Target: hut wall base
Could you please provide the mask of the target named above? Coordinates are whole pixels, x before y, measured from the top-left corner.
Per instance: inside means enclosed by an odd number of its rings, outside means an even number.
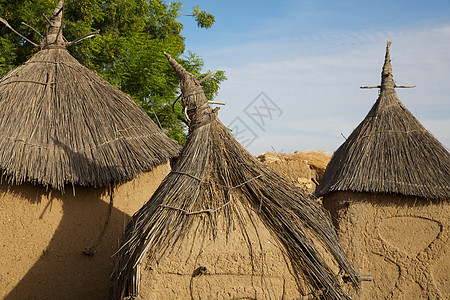
[[[117,251],[120,244],[123,231],[132,214],[148,200],[170,170],[170,164],[166,163],[157,167],[133,180],[116,187],[114,194],[114,203],[109,224],[101,242],[96,249],[96,253],[91,258],[82,253],[83,249],[94,245],[103,229],[109,209],[109,198],[108,189],[75,187],[75,198],[71,186],[66,186],[66,193],[62,195],[59,191],[45,191],[45,187],[26,184],[11,186],[5,183],[0,184],[0,299],[107,299],[109,290],[109,280],[116,258],[111,256]]]
[[[450,222],[450,201],[430,201],[426,199],[389,194],[381,194],[338,192],[324,196],[323,202],[325,207],[330,211],[343,247],[354,266],[362,274],[371,274],[374,281],[362,281],[362,290],[359,295],[352,295],[356,299],[446,299],[450,297],[450,248],[449,244]]]
[[[218,231],[214,240],[208,231],[208,223],[199,215],[183,241],[178,243],[169,253],[157,262],[151,262],[146,258],[142,263],[140,269],[140,282],[139,297],[143,299],[269,299],[296,299],[310,293],[307,281],[297,284],[292,274],[292,268],[280,245],[276,241],[256,215],[252,213],[254,225],[246,226],[246,231],[251,241],[252,255],[239,224],[227,235],[223,219],[219,216],[217,226]],[[245,220],[251,224],[249,219],[245,216]],[[241,204],[236,204],[243,211]],[[197,222],[201,224],[198,228]]]

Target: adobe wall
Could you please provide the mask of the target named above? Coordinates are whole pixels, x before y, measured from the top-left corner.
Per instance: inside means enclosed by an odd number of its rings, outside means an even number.
[[[283,254],[284,247],[278,244],[276,240],[254,213],[246,214],[241,203],[235,204],[245,221],[245,229],[251,241],[252,256],[240,225],[236,222],[227,239],[223,215],[219,215],[217,224],[218,230],[215,241],[209,235],[203,239],[202,226],[212,226],[200,216],[196,216],[191,229],[187,234],[185,239],[181,242],[167,255],[158,262],[152,263],[145,257],[140,266],[140,289],[138,299],[256,299],[308,299],[310,297],[302,298],[302,295],[312,295],[308,285],[304,279],[297,284],[291,272],[291,266],[287,257]],[[253,219],[253,226],[249,216]],[[334,265],[336,273],[338,269]]]
[[[257,159],[264,164],[278,173],[296,186],[301,188],[305,191],[310,194],[314,193],[318,183],[320,182],[325,171],[327,165],[332,156],[324,152],[316,151],[304,151],[302,152],[298,152],[291,154],[283,154],[268,152],[256,156]]]
[[[151,172],[146,173],[131,181],[116,187],[114,193],[114,201],[109,224],[101,242],[96,248],[96,253],[92,256],[87,256],[82,253],[83,249],[94,246],[104,228],[110,206],[108,189],[75,187],[75,197],[71,186],[66,186],[65,194],[52,190],[46,191],[44,187],[27,184],[11,186],[3,182],[0,187],[0,299],[107,299],[111,272],[115,263],[115,257],[111,257],[117,250],[120,244],[123,231],[132,214],[140,208],[151,196],[170,169],[169,162],[156,168]]]
[[[323,201],[325,207],[330,211],[336,226],[341,243],[354,267],[362,274],[369,274],[373,277],[373,281],[362,281],[362,291],[359,296],[354,294],[356,299],[450,299],[450,247],[449,243],[450,221],[450,201],[437,201],[431,202],[426,199],[396,195],[343,192],[338,192],[324,196]]]

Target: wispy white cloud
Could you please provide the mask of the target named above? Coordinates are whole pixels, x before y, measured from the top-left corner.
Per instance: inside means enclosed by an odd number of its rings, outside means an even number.
[[[300,39],[268,41],[257,43],[243,44],[239,46],[210,51],[206,60],[210,68],[224,69],[229,79],[222,86],[219,99],[229,103],[220,111],[220,117],[226,125],[239,115],[260,137],[247,148],[254,154],[267,151],[276,146],[276,150],[288,152],[305,149],[319,149],[332,153],[343,141],[342,134],[347,137],[368,112],[377,97],[377,90],[359,90],[360,85],[379,85],[386,40],[392,40],[391,55],[395,78],[398,84],[416,84],[417,88],[397,91],[401,100],[418,119],[448,148],[450,144],[450,24],[439,26],[393,30],[388,32],[369,31],[343,32]],[[283,115],[268,121],[263,131],[247,117],[243,110],[263,90],[283,111]]]

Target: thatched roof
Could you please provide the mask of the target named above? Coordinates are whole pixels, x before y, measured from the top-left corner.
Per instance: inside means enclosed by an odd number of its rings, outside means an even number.
[[[437,141],[406,108],[400,101],[394,89],[396,87],[394,83],[389,51],[390,42],[388,42],[383,70],[379,96],[376,102],[365,118],[333,155],[316,194],[320,196],[331,192],[340,191],[368,192],[373,193],[395,193],[432,199],[450,199],[450,155],[446,148]]]
[[[55,189],[63,189],[66,183],[87,186],[102,186],[127,181],[178,155],[180,147],[165,135],[146,114],[130,97],[113,86],[96,74],[84,67],[70,55],[65,46],[70,45],[63,37],[61,30],[64,0],[59,2],[52,15],[39,51],[23,65],[11,71],[0,79],[0,168],[3,177],[14,183],[30,182],[50,186]]]
[[[217,223],[219,218],[225,219],[229,232],[233,227],[244,228],[252,224],[242,224],[239,207],[241,206],[256,213],[263,223],[286,250],[287,259],[291,262],[296,277],[305,276],[314,290],[323,289],[326,299],[346,299],[348,295],[342,290],[338,278],[333,273],[317,249],[316,243],[322,245],[335,259],[342,270],[358,286],[358,281],[356,272],[351,265],[340,245],[331,221],[325,210],[308,197],[299,189],[262,164],[241,146],[217,117],[217,109],[212,109],[208,103],[202,88],[194,77],[186,71],[176,61],[166,54],[170,62],[176,70],[181,82],[182,102],[188,115],[190,132],[185,145],[174,167],[151,198],[132,218],[125,231],[115,271],[112,277],[112,299],[121,299],[128,296],[136,296],[139,277],[138,267],[144,257],[154,262],[163,257],[183,241],[186,234],[194,224],[208,224],[197,231],[196,237],[201,241],[202,235],[212,237],[217,233]]]

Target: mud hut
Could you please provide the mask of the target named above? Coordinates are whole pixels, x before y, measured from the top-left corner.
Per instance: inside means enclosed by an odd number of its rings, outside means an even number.
[[[113,276],[111,294],[113,299],[143,298],[142,299],[290,299],[298,297],[336,299],[348,299],[347,294],[343,289],[344,279],[358,286],[358,276],[342,250],[327,212],[309,198],[299,189],[262,164],[239,144],[217,117],[218,109],[211,108],[198,81],[171,57],[166,55],[181,80],[182,102],[189,127],[188,139],[172,171],[164,180],[150,200],[135,214],[126,229]]]
[[[41,49],[29,60],[0,79],[0,168],[1,172],[0,199],[0,299],[103,299],[108,297],[109,280],[114,264],[113,253],[117,251],[124,228],[132,214],[142,206],[170,170],[169,160],[178,155],[180,148],[176,143],[168,138],[134,102],[131,98],[83,66],[70,55],[66,47],[72,44],[65,40],[61,31],[64,2],[60,0],[49,20],[44,39],[40,45],[32,43]],[[2,23],[11,28],[6,20],[0,19]]]
[[[323,196],[323,204],[329,210],[338,229],[338,235],[350,259],[359,272],[372,275],[373,281],[363,282],[361,299],[445,299],[450,297],[450,283],[449,279],[450,259],[449,235],[450,229],[450,154],[419,122],[400,101],[395,91],[396,86],[393,79],[388,42],[378,99],[365,118],[334,154],[326,170],[322,181],[317,191],[317,196]]]

